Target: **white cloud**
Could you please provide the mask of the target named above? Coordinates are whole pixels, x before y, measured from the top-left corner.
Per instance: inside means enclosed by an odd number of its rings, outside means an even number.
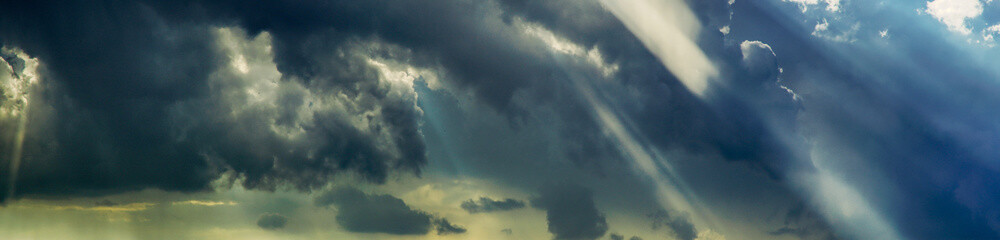
[[[823,19],[822,23],[817,23],[817,25],[815,25],[813,35],[816,35],[817,32],[826,31],[829,27],[829,22],[825,19]]]
[[[860,29],[861,25],[860,23],[856,23],[848,28],[835,26],[831,29],[831,25],[825,17],[822,21],[823,22],[819,22],[814,26],[814,30],[811,35],[822,38],[832,41],[839,42],[852,42],[856,40],[855,35]]]
[[[999,33],[1000,33],[1000,24],[996,24],[996,25],[991,26],[985,29],[986,32]]]
[[[755,51],[766,50],[771,56],[776,58],[777,56],[770,45],[767,44],[760,41],[756,41],[744,40],[740,45],[741,51],[743,58],[744,64],[751,66],[755,64],[753,59]],[[779,79],[776,83],[778,87],[787,92],[792,98],[792,99],[797,101],[800,100],[800,96],[797,94],[790,88],[785,85],[782,80]],[[779,65],[777,69],[779,73],[783,73],[783,69]]]
[[[835,12],[839,11],[840,4],[840,0],[782,0],[786,2],[798,3],[801,7],[803,12],[807,11],[809,6],[816,5],[820,4],[821,1],[827,5],[826,10],[831,12]]]
[[[982,3],[978,0],[936,0],[927,2],[927,8],[925,12],[931,15],[946,25],[950,31],[957,32],[966,35],[970,34],[972,31],[966,24],[966,20],[980,16],[983,11]]]
[[[583,46],[576,44],[569,40],[557,35],[544,27],[537,24],[526,22],[517,18],[515,24],[521,27],[526,34],[536,37],[544,42],[555,52],[585,59],[589,63],[603,73],[605,77],[611,76],[617,72],[619,68],[618,64],[614,63],[607,63],[601,54],[599,49],[595,46],[588,50]]]
[[[744,62],[750,62],[750,57],[756,49],[765,49],[769,51],[772,56],[776,56],[771,46],[760,41],[752,41],[746,40],[741,43],[740,46],[743,57]]]

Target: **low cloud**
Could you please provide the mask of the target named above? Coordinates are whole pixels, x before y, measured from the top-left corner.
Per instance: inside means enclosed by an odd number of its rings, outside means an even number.
[[[827,222],[817,213],[811,209],[807,208],[805,204],[800,204],[790,208],[784,217],[784,225],[780,228],[769,233],[774,236],[791,235],[803,239],[820,239],[824,240],[839,239],[830,228]]]
[[[104,207],[109,207],[119,205],[119,203],[109,200],[105,199],[94,203],[95,206]]]
[[[597,210],[590,190],[581,186],[569,184],[563,184],[563,185],[551,186],[543,188],[539,197],[531,201],[532,206],[546,211],[548,224],[548,230],[555,235],[555,239],[596,239],[602,237],[608,230],[607,222],[605,216]]]
[[[464,233],[468,230],[463,227],[451,224],[447,219],[441,218],[434,221],[436,232],[440,235],[459,234]]]
[[[609,235],[609,238],[612,240],[624,240],[624,236],[623,235],[615,234],[617,233],[613,233]]]
[[[692,240],[697,238],[698,233],[696,229],[685,214],[677,213],[665,210],[660,210],[646,215],[653,220],[652,227],[654,230],[666,227],[668,229],[674,234],[677,239],[686,240]]]
[[[625,237],[626,236],[615,233],[613,233],[609,235],[609,239],[612,240],[625,240]],[[643,239],[637,236],[633,236],[628,240],[641,240]]]
[[[275,230],[284,228],[286,226],[288,219],[285,217],[276,213],[268,213],[260,216],[257,221],[257,225],[263,229],[270,230]]]
[[[338,211],[336,218],[337,223],[350,232],[373,233],[384,233],[400,235],[420,235],[428,233],[432,224],[432,216],[427,213],[413,209],[407,205],[400,199],[390,195],[367,194],[355,188],[345,187],[332,190],[316,198],[315,205],[323,207],[334,205]]]
[[[114,202],[107,200],[97,202],[92,206],[70,205],[60,205],[38,204],[23,204],[18,207],[27,208],[49,210],[63,210],[84,211],[107,212],[133,212],[144,211],[157,204],[144,202],[128,203],[127,204]]]
[[[466,201],[461,204],[461,208],[465,210],[470,213],[481,213],[499,211],[505,211],[519,209],[524,207],[526,204],[522,201],[508,198],[500,201],[496,200],[486,197],[481,197],[478,201],[471,199]]]

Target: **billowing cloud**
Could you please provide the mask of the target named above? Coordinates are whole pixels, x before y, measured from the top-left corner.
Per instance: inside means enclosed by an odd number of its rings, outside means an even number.
[[[604,236],[608,229],[607,222],[604,215],[596,209],[592,194],[590,190],[580,186],[571,184],[562,184],[545,187],[541,191],[539,197],[531,201],[532,206],[546,211],[546,218],[548,222],[548,230],[555,235],[555,239],[596,239]]]
[[[288,221],[287,217],[274,213],[268,213],[261,215],[258,219],[256,223],[260,228],[267,230],[275,230],[284,228]]]
[[[0,169],[13,179],[3,179],[3,195],[72,195],[85,192],[103,194],[148,188],[182,191],[207,190],[210,182],[228,172],[248,188],[271,189],[287,184],[306,191],[323,184],[336,173],[349,172],[378,183],[394,170],[417,173],[426,160],[418,122],[420,109],[413,105],[415,95],[368,63],[371,56],[356,53],[377,47],[356,42],[340,44],[334,48],[354,53],[314,61],[316,67],[298,66],[321,72],[307,74],[286,68],[284,46],[305,44],[296,40],[287,41],[267,32],[250,36],[237,29],[215,28],[215,19],[181,20],[172,18],[186,13],[137,2],[115,3],[121,19],[107,24],[92,4],[46,5],[42,3],[7,4],[4,9],[13,12],[2,19],[5,31],[21,32],[3,40],[6,46],[22,49],[48,68],[38,79],[45,84],[23,91],[36,110],[26,116],[29,134],[15,144],[5,141],[2,148],[24,150],[17,161],[5,154],[3,162],[20,162],[19,170],[6,163]],[[59,19],[33,19],[60,10],[64,7],[78,10]],[[73,43],[52,40],[75,34],[83,41]],[[10,133],[18,126],[4,125]],[[94,49],[118,49],[114,51],[98,51]],[[105,30],[123,34],[105,34]]]
[[[520,238],[601,239],[612,225],[623,233],[607,237],[671,235],[681,239],[758,238],[870,238],[993,239],[1000,233],[997,175],[1000,132],[996,58],[995,0],[872,1],[806,0],[629,0],[625,1],[575,0],[255,1],[133,1],[3,2],[0,7],[0,199],[0,221],[32,221],[73,233],[102,227],[92,239],[114,239],[133,229],[173,233],[165,223],[179,221],[177,228],[199,229],[185,236],[241,236],[262,231],[248,222],[274,211],[295,220],[294,227],[260,236],[294,238],[303,233],[328,234],[335,238],[439,238],[433,234],[463,234],[443,238]],[[431,181],[491,181],[487,188],[412,189]],[[319,188],[362,183],[365,190],[338,189],[314,199],[323,212],[304,206]],[[21,238],[38,230],[0,224],[0,238]],[[534,200],[521,202],[544,182],[571,182],[577,185],[543,187]],[[528,203],[541,211],[508,211],[501,214],[470,214],[523,208]],[[165,220],[179,212],[203,221]],[[647,227],[649,209],[671,209],[651,215],[657,230]],[[63,215],[79,219],[106,216],[109,221],[62,220]],[[946,28],[958,36],[938,34]],[[285,204],[275,198],[298,199]]]
[[[525,203],[522,201],[508,198],[503,200],[494,200],[490,198],[486,197],[482,197],[477,200],[471,199],[464,202],[459,206],[463,209],[470,213],[481,213],[497,211],[505,211],[519,209],[524,207]]]
[[[980,16],[983,12],[983,6],[980,0],[934,0],[927,2],[925,12],[929,14],[946,25],[948,30],[966,35],[969,35],[972,31],[967,25],[966,20]]]

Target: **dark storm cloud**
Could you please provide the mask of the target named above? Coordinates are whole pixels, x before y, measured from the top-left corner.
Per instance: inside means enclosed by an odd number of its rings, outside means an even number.
[[[257,221],[257,225],[261,228],[267,230],[275,230],[284,228],[286,226],[288,219],[284,216],[280,215],[276,213],[268,213],[260,216]]]
[[[57,4],[24,1],[4,3],[0,26],[3,45],[22,49],[45,63],[45,83],[31,99],[48,109],[32,115],[30,135],[26,137],[23,169],[18,174],[17,195],[103,194],[153,187],[167,190],[190,191],[207,190],[209,182],[229,170],[248,188],[273,189],[286,183],[303,190],[316,189],[338,173],[351,172],[378,183],[396,170],[419,173],[427,161],[417,110],[412,99],[395,97],[368,62],[371,56],[439,70],[448,85],[472,92],[476,99],[516,120],[527,120],[525,106],[514,101],[515,92],[523,92],[532,101],[553,101],[565,106],[556,110],[566,120],[560,130],[569,159],[599,175],[619,158],[615,145],[607,141],[574,92],[552,90],[565,87],[566,72],[595,72],[575,64],[564,64],[554,58],[543,42],[524,33],[515,23],[519,18],[540,24],[587,48],[598,47],[607,62],[621,65],[616,76],[631,89],[617,89],[614,95],[638,90],[640,105],[624,104],[624,109],[659,146],[688,148],[699,152],[720,153],[728,159],[759,161],[776,157],[771,138],[752,121],[736,121],[715,115],[684,89],[628,31],[597,2],[572,2],[573,8],[558,8],[566,4],[543,1],[466,2],[462,1],[263,1],[250,3],[227,1],[114,2],[72,2]],[[273,108],[249,110],[233,116],[253,98],[240,91],[244,83],[224,79],[237,77],[218,74],[234,58],[217,44],[216,26],[245,28],[247,40],[267,31],[273,47],[273,62],[283,75]],[[342,95],[349,99],[347,112],[315,110],[306,97]],[[290,139],[270,129],[303,129],[306,133],[304,139]],[[370,113],[370,126],[359,128],[346,118]],[[303,118],[300,112],[313,112],[312,117]],[[8,173],[8,164],[2,164],[0,171]]]
[[[671,231],[677,239],[686,240],[692,240],[696,238],[698,233],[694,226],[686,215],[668,211],[666,210],[660,210],[647,215],[652,221],[652,227],[654,230],[666,227]]]
[[[447,219],[442,218],[440,219],[436,219],[434,222],[437,233],[439,235],[459,234],[464,233],[468,230],[463,227],[451,224]]]
[[[624,97],[608,99],[634,122],[636,128],[658,146],[667,149],[680,148],[703,154],[717,155],[731,161],[746,161],[777,178],[780,171],[775,170],[794,156],[767,127],[767,115],[748,111],[741,99],[726,97],[729,93],[718,94],[721,98],[704,101],[690,93],[620,22],[597,1],[582,1],[509,0],[501,2],[511,15],[517,14],[531,21],[535,21],[585,47],[597,47],[608,62],[619,63],[620,69],[614,77],[620,83],[625,85],[625,89],[615,86],[601,86],[597,89],[611,95],[634,96],[634,100]],[[579,120],[567,122],[572,125],[566,133],[568,141],[599,148],[584,148],[570,153],[572,159],[590,159],[603,154],[618,154],[612,149],[601,149],[605,141],[601,135],[587,135],[592,131],[577,131],[576,129],[593,128],[594,124]],[[724,45],[720,34],[712,28],[705,28],[699,45],[712,57],[731,63],[734,69],[739,66],[740,53]],[[713,16],[728,9],[726,0],[714,0],[691,3],[701,18],[707,14]],[[738,71],[722,78],[760,79],[755,76],[748,76]],[[707,22],[721,23],[721,19]],[[598,163],[608,159],[597,159]]]
[[[477,200],[471,199],[464,202],[459,206],[463,209],[470,213],[481,213],[497,211],[503,211],[519,209],[524,207],[525,203],[522,201],[508,198],[500,201],[496,200],[486,197],[482,197]]]
[[[525,36],[517,29],[503,26],[491,4],[450,1],[392,2],[388,1],[278,2],[182,2],[72,2],[61,4],[34,2],[5,3],[1,23],[5,46],[18,47],[46,63],[46,84],[33,100],[51,107],[45,123],[34,126],[25,143],[25,164],[18,176],[19,194],[55,195],[68,194],[100,194],[152,187],[170,190],[194,191],[206,189],[209,181],[218,177],[220,172],[231,170],[250,188],[272,189],[287,182],[301,189],[312,189],[340,171],[353,171],[372,181],[381,182],[394,168],[416,172],[427,162],[418,125],[419,112],[408,99],[394,99],[363,56],[340,54],[371,40],[401,47],[399,51],[374,51],[369,54],[429,67],[442,67],[455,86],[471,90],[482,101],[505,112],[519,112],[510,103],[513,92],[530,84],[540,84],[553,71],[539,41],[522,41]],[[215,45],[214,27],[232,24],[249,30],[252,36],[263,31],[269,32],[274,46],[274,62],[284,75],[282,83],[297,82],[314,94],[342,94],[357,100],[351,113],[320,113],[312,120],[297,119],[294,113],[309,107],[301,92],[285,91],[275,101],[285,112],[252,112],[235,119],[220,113],[231,112],[242,103],[219,98],[227,90],[209,80],[230,58]],[[269,121],[280,127],[304,128],[312,143],[290,141],[267,131]],[[352,125],[341,116],[358,114],[375,110],[371,128],[390,136],[382,138]],[[68,162],[64,164],[42,164],[50,162]]]
[[[337,114],[355,113],[318,112],[313,120],[300,119],[296,114],[285,114],[266,109],[254,109],[237,118],[224,114],[246,104],[237,99],[226,99],[221,95],[237,90],[222,84],[234,81],[212,80],[229,59],[218,45],[213,22],[165,17],[180,13],[135,2],[72,2],[57,4],[38,2],[6,2],[0,22],[4,46],[22,48],[29,56],[40,58],[45,67],[41,85],[32,90],[31,101],[38,110],[28,116],[32,123],[25,139],[21,171],[17,173],[17,195],[102,194],[153,187],[168,190],[192,191],[205,189],[221,172],[231,170],[249,187],[269,189],[286,182],[302,189],[316,187],[337,172],[351,171],[375,182],[382,182],[390,170],[417,171],[426,162],[417,122],[418,110],[414,108],[411,100],[388,97],[385,84],[380,84],[374,70],[357,64],[361,59],[353,55],[342,59],[331,57],[318,66],[300,66],[330,72],[323,80],[355,81],[351,88],[333,85],[308,85],[309,91],[326,94],[346,94],[355,98],[357,111],[377,110],[369,118],[374,135],[367,129],[357,129]],[[301,111],[308,106],[303,100],[302,91],[281,91],[274,103],[289,113]],[[270,121],[279,126],[300,127],[308,130],[311,143],[289,141],[270,131]],[[1,171],[9,175],[10,155],[4,153]],[[390,136],[387,141],[376,135],[383,132]],[[6,182],[0,194],[8,194]],[[4,150],[14,145],[4,143]]]
[[[98,4],[83,2],[52,4],[41,2],[4,2],[0,26],[3,46],[23,49],[31,57],[39,58],[43,65],[41,83],[29,91],[32,110],[28,116],[30,123],[24,141],[22,165],[17,175],[17,194],[32,195],[99,194],[154,187],[172,190],[191,191],[205,189],[209,181],[215,178],[213,171],[190,143],[175,143],[166,130],[171,127],[165,115],[170,104],[203,94],[206,90],[204,80],[220,62],[211,46],[212,40],[206,25],[163,21],[153,10],[134,3],[116,3]],[[12,174],[9,169],[10,155],[3,153],[0,170],[6,177]],[[4,177],[1,194],[8,195],[9,180]],[[14,145],[3,144],[2,149],[12,149]]]
[[[603,236],[608,230],[607,222],[603,214],[597,210],[590,190],[581,186],[572,184],[563,184],[544,187],[540,192],[540,196],[531,201],[532,206],[546,211],[546,217],[548,224],[548,230],[555,235],[554,239],[597,239]]]
[[[337,208],[336,222],[347,231],[366,233],[383,233],[403,235],[420,235],[428,233],[432,225],[433,218],[430,214],[410,208],[400,199],[389,195],[367,194],[355,188],[344,187],[332,190],[319,196],[315,200],[315,205],[323,207],[332,205]],[[460,228],[452,226],[445,220],[441,220],[448,225],[437,223],[439,234],[443,228],[448,233],[459,231]]]

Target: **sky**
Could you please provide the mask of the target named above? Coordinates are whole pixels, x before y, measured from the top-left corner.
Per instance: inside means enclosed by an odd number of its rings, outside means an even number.
[[[0,239],[678,239],[682,240],[805,239],[1000,239],[1000,112],[1000,0],[521,0],[87,1],[0,1]]]

